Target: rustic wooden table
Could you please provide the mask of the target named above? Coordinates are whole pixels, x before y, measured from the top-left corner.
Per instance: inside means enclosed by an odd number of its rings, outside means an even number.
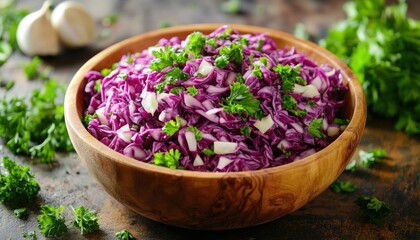
[[[97,211],[100,218],[100,232],[85,237],[72,227],[63,239],[115,239],[114,233],[126,227],[139,239],[275,239],[420,239],[420,168],[418,163],[420,155],[420,138],[410,137],[403,133],[393,131],[392,123],[377,119],[370,119],[358,149],[384,148],[388,151],[389,157],[371,169],[359,168],[355,173],[344,173],[339,179],[350,180],[358,187],[355,192],[348,194],[337,194],[328,190],[299,210],[278,220],[262,225],[239,230],[215,232],[205,232],[180,229],[157,223],[135,214],[107,195],[89,174],[75,153],[59,154],[53,167],[37,164],[30,166],[42,188],[38,200],[30,209],[30,214],[28,220],[20,220],[14,217],[13,210],[0,204],[0,239],[22,239],[21,232],[34,230],[38,231],[38,239],[43,239],[38,230],[36,218],[41,204],[65,205],[68,209],[72,206],[84,205]],[[292,33],[296,23],[302,22],[315,40],[325,36],[327,28],[346,16],[341,8],[344,1],[323,0],[315,1],[297,0],[293,1],[279,0],[242,0],[240,15],[223,14],[220,7],[223,1],[178,0],[174,1],[132,0],[116,1],[88,0],[83,3],[92,12],[100,27],[100,20],[109,15],[116,13],[120,16],[118,23],[107,29],[111,35],[96,42],[87,48],[65,53],[57,57],[44,58],[45,63],[54,67],[53,75],[63,83],[69,83],[73,75],[85,61],[104,48],[122,39],[158,28],[161,24],[168,22],[175,25],[212,22],[221,23],[238,23],[264,26]],[[374,195],[387,202],[394,212],[379,226],[367,223],[358,215],[358,208],[354,202],[359,195]],[[12,78],[16,80],[15,86],[9,94],[22,96],[43,85],[41,81],[26,81],[20,63],[30,62],[30,58],[15,53],[7,64],[1,67],[0,74],[7,79]],[[29,160],[24,157],[12,155],[0,139],[0,158],[7,155],[19,162],[29,164]],[[418,19],[420,11],[419,1],[412,0],[408,2],[410,16]],[[34,1],[18,1],[18,7],[36,9],[40,7],[42,0]],[[0,90],[0,95],[5,94],[4,90]],[[71,215],[66,214],[68,220]]]

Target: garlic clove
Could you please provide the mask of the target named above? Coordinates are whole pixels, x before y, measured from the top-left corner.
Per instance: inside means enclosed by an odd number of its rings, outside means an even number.
[[[66,1],[57,5],[52,12],[51,17],[51,21],[59,36],[60,40],[64,45],[68,47],[75,48],[85,46],[92,42],[96,37],[96,27],[93,19],[89,12],[79,3],[71,1]]]
[[[37,55],[41,56],[54,55],[58,54],[60,50],[59,38],[50,21],[50,1],[45,1],[43,5],[40,10],[31,13],[24,17],[20,22],[17,29],[16,36],[19,47],[24,54],[29,55]]]

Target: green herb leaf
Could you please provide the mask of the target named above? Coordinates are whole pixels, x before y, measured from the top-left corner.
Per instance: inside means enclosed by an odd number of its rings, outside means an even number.
[[[47,237],[60,237],[64,235],[68,230],[68,229],[65,223],[65,218],[62,214],[63,210],[64,210],[64,206],[62,205],[58,208],[53,207],[55,206],[49,205],[45,205],[41,206],[41,213],[38,217],[38,226],[42,234]]]
[[[0,202],[13,207],[21,207],[32,202],[34,202],[37,196],[40,189],[39,185],[35,179],[28,166],[21,166],[17,163],[5,156],[2,160],[3,166],[7,173],[0,173]]]
[[[181,71],[179,67],[175,67],[166,72],[166,75],[165,80],[160,83],[156,84],[154,87],[156,91],[157,94],[162,93],[166,85],[172,84],[172,85],[176,83],[178,79],[179,80],[184,80],[188,78],[189,76],[188,74],[182,71]]]
[[[292,114],[298,117],[301,117],[307,114],[306,108],[302,110],[298,108],[298,104],[296,100],[293,96],[286,94],[282,96],[282,104],[283,108]]]
[[[199,92],[198,91],[194,86],[190,87],[187,87],[188,93],[189,91],[190,96],[194,96],[193,97],[198,95]]]
[[[178,131],[181,126],[181,120],[179,116],[177,116],[175,117],[176,121],[172,120],[165,122],[164,127],[162,129],[163,132],[167,133],[168,136],[172,136],[173,135]]]
[[[259,65],[255,64],[254,65],[254,70],[252,71],[252,75],[253,75],[259,79],[260,80],[264,79],[263,78],[263,74]]]
[[[208,148],[204,148],[202,151],[203,154],[210,156],[216,155],[216,153],[210,149]]]
[[[102,23],[103,25],[108,27],[113,25],[118,22],[119,18],[119,15],[117,14],[112,14],[107,16],[102,19]]]
[[[263,118],[263,112],[259,105],[259,101],[250,93],[248,86],[243,83],[238,82],[234,82],[230,87],[230,95],[222,100],[223,106],[225,112],[233,114],[233,113],[242,115],[245,114],[253,117],[259,119]]]
[[[127,229],[123,229],[125,230],[122,230],[116,233],[115,236],[118,240],[136,240],[136,239]]]
[[[387,157],[387,154],[385,150],[383,149],[373,149],[366,151],[360,150],[359,153],[360,160],[363,166],[368,168],[372,166],[375,163],[380,162],[383,158]]]
[[[217,48],[218,47],[217,43],[217,39],[215,38],[209,38],[206,40],[206,44],[207,44],[213,47],[213,48]]]
[[[26,218],[28,214],[27,213],[27,209],[25,208],[17,208],[19,209],[15,209],[14,212],[15,216],[20,219]]]
[[[308,130],[311,135],[317,138],[323,138],[324,136],[324,135],[322,131],[323,120],[320,118],[321,119],[316,119],[312,120],[308,127]]]
[[[420,69],[417,64],[420,60],[420,25],[418,20],[407,17],[407,1],[396,1],[393,5],[386,6],[384,1],[353,1],[346,4],[345,8],[348,18],[331,28],[326,39],[320,43],[349,65],[363,86],[369,113],[396,120],[395,129],[405,131],[409,134],[420,134],[420,87],[419,83]]]
[[[8,59],[11,55],[13,51],[13,50],[10,44],[7,42],[0,40],[0,66],[2,66]]]
[[[207,38],[200,32],[195,32],[189,35],[186,47],[186,51],[194,55],[194,58],[198,58],[200,55],[204,50],[204,46]]]
[[[353,160],[349,162],[345,169],[347,171],[354,172],[357,168],[357,162],[354,160]]]
[[[392,210],[382,201],[373,196],[362,196],[364,197],[360,197],[356,200],[356,204],[359,206],[360,210],[360,214],[370,222],[376,224],[380,224],[382,220],[390,214]]]
[[[156,58],[152,60],[150,67],[150,69],[156,71],[160,72],[164,69],[170,66],[176,65],[179,66],[184,65],[188,59],[188,55],[184,52],[176,53],[175,52],[171,50],[171,46],[166,44],[165,51],[162,48],[157,51],[152,51],[152,53]]]
[[[42,163],[50,163],[54,157],[57,150],[71,151],[73,148],[67,132],[64,120],[64,105],[58,101],[58,97],[64,95],[65,88],[54,80],[45,81],[44,89],[41,90],[37,89],[33,91],[29,101],[27,101],[23,98],[13,97],[9,99],[4,98],[0,99],[0,137],[4,138],[7,147],[15,154],[22,154],[36,158],[40,158]]]
[[[240,129],[240,133],[245,136],[248,137],[249,137],[251,133],[251,128],[249,126],[245,126],[241,128]]]
[[[202,135],[201,131],[197,128],[193,126],[189,126],[187,129],[193,132],[197,141],[203,140],[202,139]]]
[[[333,182],[333,183],[330,187],[334,192],[339,193],[346,193],[353,192],[355,190],[355,186],[349,181],[343,182],[336,180],[338,181]]]
[[[169,21],[163,21],[159,23],[159,28],[167,28],[172,26],[171,22]]]
[[[28,80],[32,80],[36,78],[39,74],[39,69],[41,65],[42,61],[41,60],[38,56],[35,56],[30,63],[24,64],[23,65],[25,75]]]
[[[171,88],[170,92],[175,95],[178,96],[179,96],[180,92],[181,91],[185,91],[185,88],[181,86],[177,86],[179,87],[175,87]]]
[[[237,64],[241,64],[243,60],[243,52],[242,45],[235,42],[232,42],[230,46],[229,47],[223,46],[222,47],[219,53],[221,54],[219,55],[223,55],[227,56],[230,61],[234,61]]]
[[[157,165],[161,166],[165,166],[172,169],[181,169],[183,168],[179,166],[179,160],[181,155],[178,149],[171,149],[164,154],[162,152],[158,152],[154,154],[154,164]]]
[[[339,126],[348,125],[349,123],[349,119],[345,119],[335,118],[333,121],[333,123],[339,125]]]
[[[73,226],[80,228],[81,234],[89,234],[95,232],[99,230],[99,226],[98,221],[99,219],[96,212],[87,208],[83,206],[79,206],[81,207],[74,209],[72,206],[72,210],[74,214]]]
[[[31,231],[29,232],[22,232],[22,237],[27,238],[25,239],[36,240],[37,238],[37,236],[35,231]]]
[[[215,66],[221,69],[225,68],[229,63],[229,60],[227,56],[225,55],[220,55],[222,56],[218,56],[215,60]]]
[[[281,90],[282,92],[293,91],[295,83],[302,84],[300,85],[305,85],[307,84],[304,79],[300,76],[300,65],[295,66],[294,68],[290,67],[290,65],[285,65],[283,66],[279,64],[277,66],[273,68],[273,72],[274,71],[278,74],[281,79]]]
[[[239,0],[229,0],[225,2],[221,5],[221,7],[222,11],[231,14],[238,14],[240,12],[241,6],[241,1]]]
[[[99,93],[101,90],[101,80],[96,80],[94,88],[95,92]]]

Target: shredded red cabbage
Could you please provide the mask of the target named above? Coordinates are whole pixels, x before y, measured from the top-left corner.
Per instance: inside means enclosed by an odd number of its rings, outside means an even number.
[[[171,149],[179,150],[178,168],[197,171],[221,172],[254,170],[282,165],[301,159],[314,153],[327,146],[340,134],[347,124],[345,120],[337,119],[335,114],[343,104],[343,96],[348,87],[343,84],[341,73],[328,65],[319,65],[294,49],[286,47],[279,49],[274,42],[263,33],[241,35],[226,25],[207,35],[202,35],[197,41],[205,44],[192,45],[192,35],[181,41],[176,37],[160,40],[157,45],[138,53],[124,55],[114,68],[100,72],[91,70],[86,76],[87,82],[85,89],[85,123],[89,132],[104,144],[125,155],[144,162],[155,164],[156,153],[167,153]],[[228,107],[230,95],[234,94],[234,85],[250,93],[251,103],[257,101],[256,114],[240,109],[248,104]],[[186,61],[174,61],[163,69],[152,70],[151,64],[164,64],[163,60],[156,56],[159,51],[165,52],[166,46],[170,46],[170,51],[184,56]],[[236,61],[241,56],[227,51],[233,42],[240,46],[243,57],[240,63]],[[175,128],[172,135],[162,129],[172,124]],[[235,99],[234,103],[240,102],[245,95],[240,93]],[[181,69],[181,75],[173,77],[174,68]],[[287,90],[286,83],[292,78],[291,89]],[[227,65],[219,64],[218,68],[215,62],[226,60]],[[294,70],[298,75],[287,78]],[[284,66],[285,76],[279,73]],[[217,60],[224,53],[226,58]]]

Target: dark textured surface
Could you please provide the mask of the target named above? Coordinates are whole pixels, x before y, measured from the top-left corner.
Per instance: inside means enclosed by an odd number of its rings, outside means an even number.
[[[135,214],[110,197],[96,182],[81,163],[75,153],[59,155],[55,164],[51,167],[38,164],[31,164],[32,170],[41,186],[41,191],[38,200],[30,209],[30,214],[27,220],[16,219],[13,214],[13,210],[0,205],[0,239],[22,239],[21,231],[37,230],[36,216],[41,204],[65,205],[68,226],[72,218],[70,206],[84,205],[97,211],[100,218],[100,232],[82,237],[73,226],[63,239],[113,239],[116,231],[127,228],[139,239],[243,239],[247,240],[256,239],[420,239],[420,168],[418,164],[420,156],[420,140],[392,130],[392,124],[379,120],[371,120],[368,125],[358,149],[366,149],[382,147],[388,151],[389,158],[369,169],[360,168],[354,173],[344,173],[339,179],[352,181],[358,187],[354,193],[346,194],[336,194],[328,190],[299,210],[278,220],[258,226],[239,230],[215,232],[191,231],[168,226],[151,221]],[[340,7],[344,1],[271,1],[243,1],[243,15],[228,15],[220,11],[220,1],[195,1],[191,0],[163,1],[146,0],[142,1],[107,1],[91,0],[86,3],[98,20],[116,11],[120,12],[120,20],[111,29],[111,35],[88,48],[72,52],[68,52],[58,57],[44,59],[48,63],[55,67],[54,75],[63,83],[68,83],[78,68],[88,59],[100,50],[119,40],[157,28],[162,21],[169,21],[174,25],[209,22],[243,23],[268,27],[289,32],[293,31],[295,22],[304,22],[309,32],[317,38],[324,36],[327,28],[345,16]],[[374,195],[388,203],[393,211],[383,224],[378,226],[366,223],[358,214],[358,207],[353,203],[359,195]],[[11,94],[24,95],[43,84],[37,81],[27,82],[19,65],[30,60],[16,53],[9,62],[0,69],[0,73],[3,77],[16,79],[16,84]],[[31,160],[13,155],[0,143],[0,157],[7,155],[21,163],[30,164]],[[417,1],[408,1],[411,16],[419,18],[420,7]],[[42,1],[20,1],[18,5],[35,9],[39,7]],[[38,232],[39,240],[43,238]],[[0,89],[1,96],[5,93]]]

